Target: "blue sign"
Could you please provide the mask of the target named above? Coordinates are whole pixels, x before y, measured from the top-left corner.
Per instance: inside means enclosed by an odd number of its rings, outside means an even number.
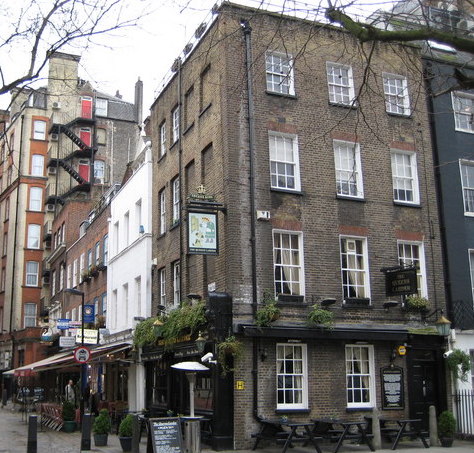
[[[57,322],[57,328],[60,330],[66,330],[70,328],[69,321],[70,323],[70,319],[57,319],[56,324]]]
[[[94,305],[84,305],[84,313],[83,317],[84,323],[94,323],[95,321],[95,309]]]

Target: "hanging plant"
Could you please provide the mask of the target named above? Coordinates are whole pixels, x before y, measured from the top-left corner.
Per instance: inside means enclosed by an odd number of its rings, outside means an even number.
[[[323,308],[318,304],[314,304],[311,310],[308,315],[308,323],[311,325],[317,325],[322,326],[329,329],[333,327],[333,320],[334,316],[332,312],[328,310]]]
[[[447,368],[451,371],[455,379],[459,379],[464,382],[467,382],[467,375],[471,368],[471,362],[469,354],[459,349],[453,349],[451,353],[446,357],[446,364]]]
[[[407,297],[406,302],[406,307],[409,311],[416,312],[424,312],[428,310],[430,306],[428,299],[425,298],[416,294],[415,295],[411,295]]]
[[[264,291],[263,299],[261,307],[256,311],[255,320],[256,324],[260,327],[267,327],[273,322],[279,318],[281,311],[277,306],[277,302],[273,296],[271,295],[269,291]]]
[[[237,340],[235,336],[230,335],[222,342],[217,344],[217,350],[218,362],[221,366],[222,370],[222,376],[224,376],[229,372],[233,372],[234,368],[233,364],[242,356],[243,352],[243,344],[241,341]]]
[[[156,340],[156,338],[153,327],[154,322],[159,318],[153,317],[145,320],[137,324],[133,336],[133,342],[135,346],[142,347],[148,344],[153,344]]]

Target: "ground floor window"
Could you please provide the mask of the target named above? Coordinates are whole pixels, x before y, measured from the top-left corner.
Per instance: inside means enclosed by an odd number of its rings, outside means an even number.
[[[306,409],[308,406],[308,394],[307,387],[308,383],[307,364],[307,349],[306,344],[277,344],[276,348],[277,382],[277,409]]]
[[[374,387],[375,383],[374,366],[374,354],[372,345],[346,345],[345,355],[346,359],[347,407],[373,407],[375,404],[375,392]]]

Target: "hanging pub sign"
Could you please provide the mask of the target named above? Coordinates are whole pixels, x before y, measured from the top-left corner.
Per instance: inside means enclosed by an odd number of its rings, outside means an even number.
[[[404,409],[404,388],[403,369],[399,367],[392,366],[388,367],[381,368],[381,379],[382,401],[382,409],[386,410],[395,409]]]
[[[188,211],[188,251],[192,254],[209,254],[214,255],[218,254],[217,218],[217,214],[212,212],[198,212]]]
[[[415,267],[406,268],[400,267],[395,267],[393,268],[386,268],[381,270],[385,273],[386,296],[401,296],[413,294],[417,293],[417,271]]]
[[[93,304],[86,304],[88,305],[84,305],[84,323],[94,323],[95,319],[95,308]]]

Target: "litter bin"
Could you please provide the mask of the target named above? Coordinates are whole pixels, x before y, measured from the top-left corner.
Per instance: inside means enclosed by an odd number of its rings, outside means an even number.
[[[184,429],[184,447],[185,453],[201,453],[201,426],[200,428],[201,419],[200,417],[194,418],[188,417],[184,417],[183,427]]]

